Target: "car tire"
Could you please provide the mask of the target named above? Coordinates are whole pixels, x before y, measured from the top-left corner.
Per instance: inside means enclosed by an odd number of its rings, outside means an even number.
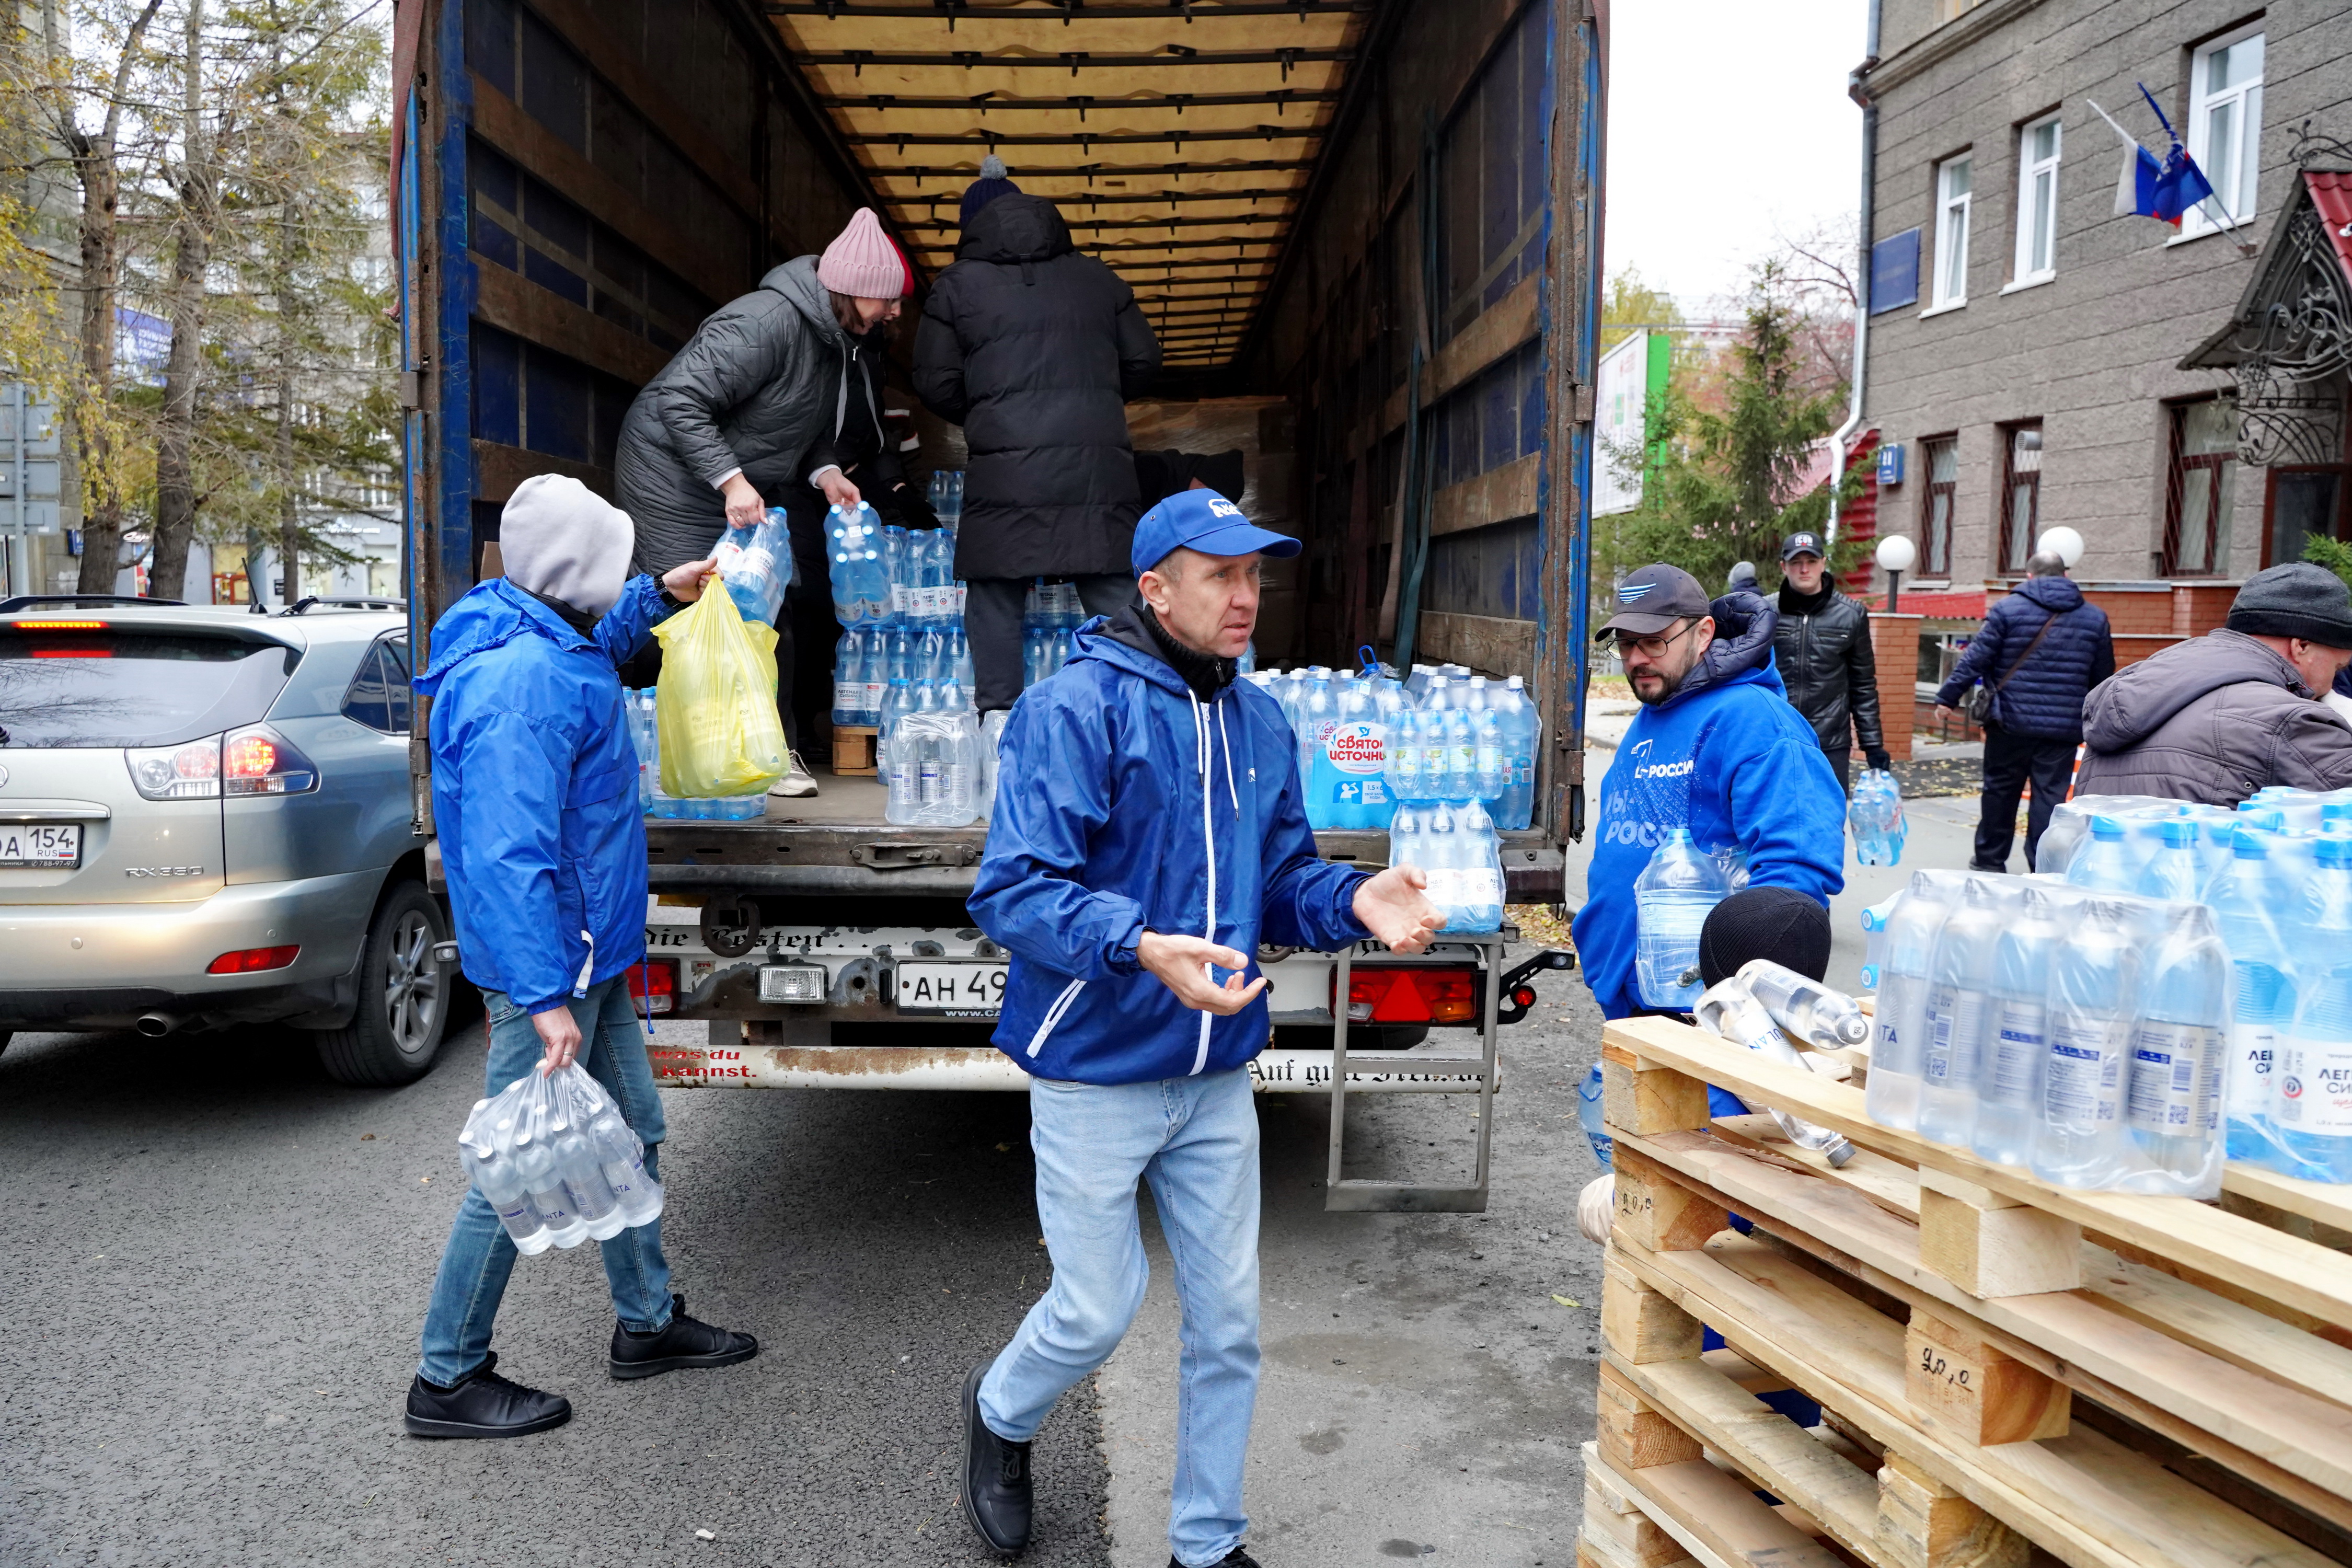
[[[359,1003],[352,1021],[342,1027],[315,1031],[315,1043],[325,1071],[337,1081],[358,1087],[396,1087],[416,1080],[431,1068],[446,1033],[457,973],[438,964],[432,949],[448,938],[448,921],[437,900],[419,882],[396,883],[378,907],[363,945],[359,977]]]

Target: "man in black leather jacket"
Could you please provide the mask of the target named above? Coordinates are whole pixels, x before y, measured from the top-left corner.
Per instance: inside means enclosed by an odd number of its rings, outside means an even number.
[[[1891,762],[1883,736],[1874,661],[1866,607],[1838,592],[1826,575],[1824,549],[1818,533],[1801,531],[1789,535],[1782,547],[1783,582],[1777,597],[1780,618],[1774,639],[1775,663],[1790,700],[1813,728],[1841,784],[1850,787],[1851,752],[1856,737],[1871,768],[1885,771]]]

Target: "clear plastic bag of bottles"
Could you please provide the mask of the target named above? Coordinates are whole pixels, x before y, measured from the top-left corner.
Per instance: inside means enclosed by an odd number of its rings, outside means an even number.
[[[755,527],[728,527],[713,553],[717,567],[730,595],[746,621],[772,626],[793,577],[794,563],[784,510],[772,507]]]
[[[1854,784],[1847,814],[1860,864],[1874,866],[1898,866],[1907,832],[1899,784],[1891,772],[1866,769]]]
[[[646,1167],[644,1145],[604,1089],[576,1063],[550,1073],[530,1072],[497,1095],[477,1102],[459,1136],[461,1163],[476,1190],[489,1203],[520,1253],[529,1256],[593,1239],[600,1242],[659,1218],[664,1191]]]

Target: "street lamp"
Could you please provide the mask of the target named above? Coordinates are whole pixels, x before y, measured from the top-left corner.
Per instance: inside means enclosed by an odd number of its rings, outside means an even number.
[[[2060,525],[2043,531],[2037,540],[2035,548],[2036,553],[2053,553],[2059,556],[2065,567],[2071,572],[2084,552],[2084,541],[2080,533],[2070,527]]]
[[[1907,536],[1893,535],[1879,541],[1874,554],[1876,564],[1888,574],[1887,614],[1898,613],[1899,605],[1899,583],[1901,574],[1914,564],[1916,557],[1916,545]]]

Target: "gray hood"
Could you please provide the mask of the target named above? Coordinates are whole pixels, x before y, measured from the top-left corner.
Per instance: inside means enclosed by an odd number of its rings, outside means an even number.
[[[2307,700],[2315,697],[2285,658],[2250,637],[2223,628],[2165,649],[2114,676],[2090,692],[2084,705],[2084,740],[2093,752],[2114,752],[2137,745],[2194,702],[2224,687],[2250,683],[2276,686]]]
[[[772,268],[761,279],[760,288],[786,298],[828,343],[842,349],[848,340],[834,313],[829,292],[816,276],[819,257],[812,254],[793,258]]]

